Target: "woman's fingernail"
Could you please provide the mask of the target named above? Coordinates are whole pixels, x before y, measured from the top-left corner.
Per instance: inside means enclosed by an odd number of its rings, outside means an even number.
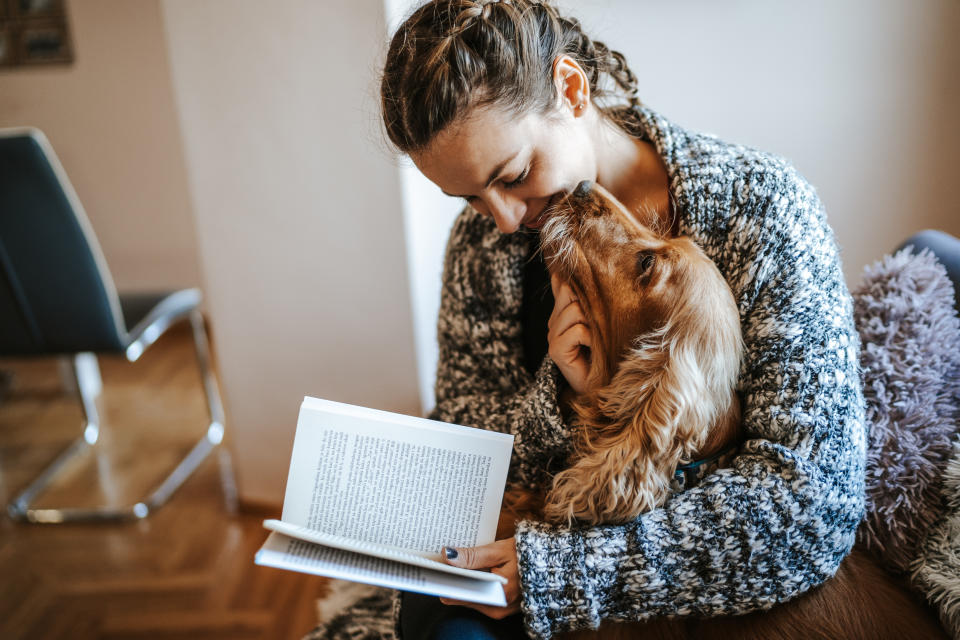
[[[458,558],[458,553],[455,549],[447,547],[445,550],[446,559],[451,560]]]

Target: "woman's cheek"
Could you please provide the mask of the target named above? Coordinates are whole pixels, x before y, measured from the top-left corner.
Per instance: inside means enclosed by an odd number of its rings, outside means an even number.
[[[531,184],[531,190],[533,197],[539,198],[548,199],[557,193],[566,190],[561,179],[555,172],[541,172]]]

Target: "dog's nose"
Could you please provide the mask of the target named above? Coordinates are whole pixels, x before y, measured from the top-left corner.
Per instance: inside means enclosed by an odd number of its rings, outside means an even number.
[[[577,186],[574,190],[573,195],[576,197],[586,197],[591,192],[593,185],[592,181],[588,180],[582,180]]]

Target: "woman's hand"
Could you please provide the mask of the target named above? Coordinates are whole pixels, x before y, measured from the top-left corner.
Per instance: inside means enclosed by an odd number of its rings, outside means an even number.
[[[506,607],[500,607],[440,598],[444,604],[468,607],[476,610],[494,619],[501,619],[520,611],[520,592],[518,564],[515,543],[515,539],[511,537],[486,545],[469,548],[445,549],[449,553],[444,555],[447,564],[459,567],[479,570],[490,569],[493,573],[507,578],[508,582],[503,587],[507,603]],[[452,558],[448,557],[450,551],[456,551],[456,557]]]
[[[585,391],[590,365],[591,338],[586,319],[572,288],[555,274],[551,274],[551,286],[555,301],[555,306],[548,322],[548,353],[574,391],[579,394]]]

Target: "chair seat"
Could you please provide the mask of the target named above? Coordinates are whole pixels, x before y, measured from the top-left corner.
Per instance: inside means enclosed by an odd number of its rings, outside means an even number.
[[[185,318],[202,303],[202,295],[199,289],[183,289],[175,291],[122,294],[118,295],[122,315],[127,330],[124,348],[128,359],[133,361],[170,326],[179,320]]]
[[[156,307],[167,297],[174,292],[168,291],[148,293],[120,293],[119,298],[121,310],[125,326],[129,329],[136,326],[148,316],[152,310]]]

